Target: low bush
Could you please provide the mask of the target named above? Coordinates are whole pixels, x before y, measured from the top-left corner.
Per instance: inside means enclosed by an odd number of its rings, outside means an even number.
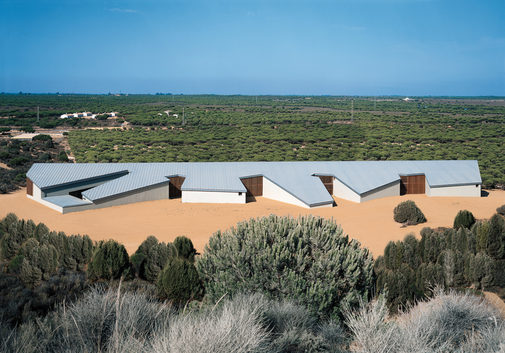
[[[503,216],[505,216],[505,205],[501,205],[503,206],[498,207],[496,210],[497,213]]]
[[[410,225],[414,225],[426,222],[426,218],[422,211],[418,208],[414,201],[410,200],[402,202],[395,207],[394,212],[394,220],[399,223],[406,223]]]
[[[463,227],[467,229],[471,229],[471,228],[475,222],[475,218],[471,212],[467,210],[460,210],[454,219],[453,228],[458,229],[461,227]]]

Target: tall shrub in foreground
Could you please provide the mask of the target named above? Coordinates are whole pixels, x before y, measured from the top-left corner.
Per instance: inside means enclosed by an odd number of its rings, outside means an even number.
[[[371,297],[374,280],[373,259],[368,249],[360,247],[360,243],[350,239],[335,222],[310,215],[297,218],[270,216],[238,223],[236,227],[222,233],[219,231],[210,238],[202,256],[198,258],[196,264],[201,277],[205,282],[208,301],[217,302],[225,293],[231,297],[240,292],[260,292],[273,299],[280,300],[289,299],[305,305],[320,316],[340,317],[342,306],[352,306],[358,304],[360,299]]]
[[[109,280],[112,279],[119,279],[120,277],[129,275],[130,265],[128,253],[123,245],[113,240],[101,241],[98,245],[96,249],[91,262],[88,266],[88,275],[92,280],[103,279]]]
[[[193,263],[179,257],[176,257],[169,259],[165,267],[161,272],[158,278],[157,286],[160,297],[173,301],[177,305],[185,305],[188,301],[195,300],[201,301],[203,299],[204,291],[204,286],[199,276],[198,272]]]

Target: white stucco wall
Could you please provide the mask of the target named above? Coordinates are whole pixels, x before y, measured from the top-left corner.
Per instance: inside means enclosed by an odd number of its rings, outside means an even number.
[[[186,191],[182,190],[182,203],[225,203],[246,204],[246,192],[242,192],[240,196],[238,192],[228,192],[206,191]]]
[[[306,208],[310,208],[309,206],[298,199],[286,191],[281,188],[265,177],[263,177],[263,197],[278,201],[287,203]]]
[[[362,202],[361,201],[361,197],[355,192],[349,188],[344,184],[337,179],[335,178],[333,182],[333,195],[336,197],[358,203]]]
[[[399,196],[400,194],[400,180],[398,180],[398,181],[388,185],[378,188],[367,193],[361,195],[361,202],[363,202],[381,198],[393,196]]]
[[[427,180],[425,186],[425,191],[426,195],[431,197],[442,196],[459,197],[457,196],[466,197],[481,197],[481,185],[476,185],[476,184],[456,186],[440,187],[430,187]]]
[[[34,200],[38,200],[42,199],[42,193],[40,189],[35,184],[31,184],[33,185],[33,189],[32,190],[33,196],[27,194],[27,197]]]

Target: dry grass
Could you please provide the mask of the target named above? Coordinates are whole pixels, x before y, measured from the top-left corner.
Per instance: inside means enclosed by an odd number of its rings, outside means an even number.
[[[370,201],[360,204],[336,198],[337,207],[310,210],[288,204],[259,197],[256,202],[245,204],[183,204],[180,199],[154,201],[67,214],[63,215],[27,198],[24,189],[8,195],[0,195],[0,218],[11,212],[17,214],[19,218],[32,219],[37,223],[42,221],[51,229],[65,232],[69,234],[88,234],[93,240],[114,239],[124,244],[130,254],[135,252],[140,243],[150,235],[156,236],[160,241],[171,242],[178,236],[184,235],[190,238],[201,253],[210,236],[218,230],[226,230],[241,221],[272,214],[297,216],[311,214],[334,219],[343,227],[344,231],[370,249],[375,257],[382,254],[385,247],[390,240],[401,240],[408,232],[413,232],[419,237],[420,230],[424,227],[452,226],[454,218],[459,210],[466,209],[472,212],[477,219],[491,218],[497,208],[505,203],[505,191],[499,190],[491,191],[487,197],[478,198],[464,197],[436,197],[430,198],[424,195],[415,195],[391,197]],[[400,202],[411,198],[424,213],[428,221],[422,224],[403,228],[393,220],[393,210]]]

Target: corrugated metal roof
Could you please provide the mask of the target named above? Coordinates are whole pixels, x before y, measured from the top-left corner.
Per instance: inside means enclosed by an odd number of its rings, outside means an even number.
[[[482,184],[477,160],[458,160],[454,161],[358,161],[344,162],[340,161],[296,162],[213,162],[191,163],[149,163],[101,164],[34,164],[27,174],[34,184],[43,189],[101,177],[115,173],[128,172],[128,174],[106,182],[82,193],[89,200],[97,200],[162,183],[168,183],[170,176],[182,176],[186,177],[181,190],[236,192],[246,192],[240,178],[262,175],[309,206],[333,202],[332,198],[316,175],[332,175],[360,195],[399,180],[401,175],[424,174],[430,187]]]

